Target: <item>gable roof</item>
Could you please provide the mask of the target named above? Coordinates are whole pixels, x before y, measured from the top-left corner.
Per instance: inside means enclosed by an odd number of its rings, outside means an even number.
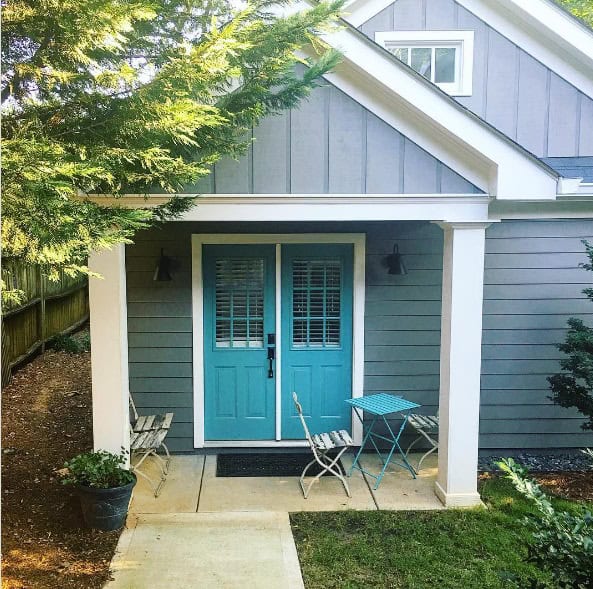
[[[566,80],[593,99],[593,30],[551,0],[454,0],[457,2]],[[344,9],[348,13],[345,19],[356,28],[396,1],[394,0],[350,0]]]
[[[555,199],[558,187],[558,174],[534,156],[483,120],[452,99],[437,87],[348,24],[338,31],[323,35],[323,40],[341,51],[344,58],[335,70],[326,76],[331,83],[475,185],[495,198],[515,200],[538,200]],[[308,5],[303,0],[285,9],[291,11],[303,10]]]

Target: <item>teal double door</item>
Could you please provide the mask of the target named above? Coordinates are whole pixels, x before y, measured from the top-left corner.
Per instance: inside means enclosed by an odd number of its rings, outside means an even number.
[[[292,392],[297,391],[312,432],[351,428],[351,411],[344,401],[352,396],[353,249],[349,244],[316,244],[280,245],[278,265],[276,245],[204,245],[203,250],[204,353],[204,429],[206,441],[263,441],[303,439],[304,434],[292,401]]]

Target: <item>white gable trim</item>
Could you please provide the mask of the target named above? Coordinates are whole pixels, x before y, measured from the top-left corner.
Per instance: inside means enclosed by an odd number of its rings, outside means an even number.
[[[567,81],[589,96],[593,98],[593,31],[581,24],[550,0],[455,0],[461,5],[499,32]],[[345,19],[354,26],[358,27],[393,3],[393,0],[353,0],[345,6]]]
[[[350,0],[345,3],[343,18],[356,27],[360,26],[389,6],[393,4],[394,0]]]
[[[530,154],[451,99],[432,84],[399,62],[387,52],[365,37],[349,28],[322,37],[331,46],[340,50],[344,56],[342,63],[326,77],[330,82],[448,166],[490,195],[500,199],[522,200],[539,199],[555,199],[557,192],[557,176],[543,166]],[[292,7],[303,9],[303,4]]]
[[[462,5],[560,76],[593,99],[593,32],[580,24],[563,10],[548,0],[456,0]]]

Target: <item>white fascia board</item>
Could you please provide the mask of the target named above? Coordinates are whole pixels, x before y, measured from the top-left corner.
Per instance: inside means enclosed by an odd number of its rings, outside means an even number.
[[[546,66],[593,99],[593,32],[579,23],[562,9],[549,0],[456,0],[464,7]]]
[[[238,221],[278,222],[285,221],[353,221],[418,220],[460,222],[483,221],[488,220],[488,209],[491,199],[486,196],[471,195],[410,195],[316,194],[299,195],[293,194],[224,194],[196,196],[196,205],[180,217],[171,221],[207,221],[211,222]],[[147,200],[141,195],[127,195],[116,199],[101,195],[92,195],[88,199],[100,204],[134,208],[156,206],[169,200],[174,195],[153,195]]]
[[[344,6],[344,13],[343,18],[357,28],[389,6],[394,3],[394,0],[348,0]]]
[[[493,201],[490,207],[489,216],[491,220],[550,219],[593,219],[593,199],[589,198],[585,195],[570,195],[572,196],[562,197],[555,201],[534,202]]]
[[[345,28],[322,38],[331,46],[341,51],[344,56],[342,63],[331,73],[326,76],[329,81],[414,142],[490,195],[500,199],[555,199],[557,190],[557,177],[543,167],[534,157],[454,101],[429,82],[411,72],[386,51],[349,29]]]

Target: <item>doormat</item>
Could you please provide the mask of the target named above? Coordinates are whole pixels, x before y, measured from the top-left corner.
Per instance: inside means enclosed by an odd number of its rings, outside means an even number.
[[[287,454],[269,453],[251,454],[221,454],[217,456],[217,462],[216,477],[300,477],[304,468],[313,458],[312,453],[291,453]],[[307,471],[307,476],[315,476],[321,471],[321,467],[316,463]],[[340,473],[345,474],[343,466],[338,462]],[[322,476],[328,476],[327,472]]]

